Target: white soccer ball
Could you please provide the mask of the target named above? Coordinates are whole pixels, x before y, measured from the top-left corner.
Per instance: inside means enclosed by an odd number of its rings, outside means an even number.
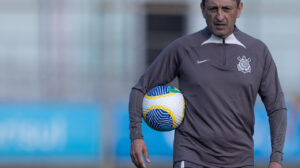
[[[165,85],[161,85],[153,88],[149,91],[147,93],[144,97],[143,102],[143,117],[145,122],[152,128],[159,131],[170,131],[178,127],[182,122],[184,117],[185,103],[184,98],[181,92],[177,88],[170,86]]]

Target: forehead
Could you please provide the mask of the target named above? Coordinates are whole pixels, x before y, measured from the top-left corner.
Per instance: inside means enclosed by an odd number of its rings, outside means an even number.
[[[205,5],[208,6],[229,6],[236,5],[236,0],[206,0],[206,1]]]

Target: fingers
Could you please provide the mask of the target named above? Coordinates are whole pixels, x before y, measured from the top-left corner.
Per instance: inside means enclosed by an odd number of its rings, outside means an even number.
[[[130,156],[131,154],[131,159],[133,163],[134,163],[136,167],[141,168],[146,168],[145,164],[143,160],[142,153],[141,152],[139,153],[133,153],[135,154],[131,153]]]
[[[144,157],[146,161],[146,162],[150,163],[150,161],[147,147],[144,148],[144,151],[143,155],[144,153]]]
[[[138,160],[136,156],[136,154],[133,148],[133,146],[131,146],[131,150],[130,154],[132,162],[134,163],[136,167],[139,167]]]
[[[132,162],[134,163],[136,167],[141,168],[146,168],[146,166],[144,162],[143,155],[144,155],[145,160],[149,163],[150,163],[150,159],[149,158],[147,146],[145,144],[143,140],[135,140],[131,145],[131,149],[130,154]]]
[[[142,153],[137,153],[138,163],[138,164],[140,167],[141,168],[146,168],[146,166],[143,160]]]

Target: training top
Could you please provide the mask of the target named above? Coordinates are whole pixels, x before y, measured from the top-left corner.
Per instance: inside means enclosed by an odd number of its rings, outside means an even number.
[[[186,106],[183,123],[175,130],[174,151],[173,155],[174,163],[178,161],[188,161],[200,165],[208,167],[232,167],[254,166],[254,146],[253,139],[255,118],[254,115],[254,107],[257,95],[259,94],[265,106],[269,119],[271,138],[272,150],[270,161],[282,162],[283,153],[282,153],[286,130],[286,107],[284,97],[278,77],[276,66],[266,45],[262,42],[244,33],[236,27],[234,32],[224,40],[215,36],[206,28],[193,34],[182,37],[176,40],[165,48],[145,72],[131,91],[129,104],[130,126],[130,136],[131,140],[143,138],[141,129],[142,103],[144,95],[152,88],[158,85],[167,84],[178,76],[179,88],[184,95]]]

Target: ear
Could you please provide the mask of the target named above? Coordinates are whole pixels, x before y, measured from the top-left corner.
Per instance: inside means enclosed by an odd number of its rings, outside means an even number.
[[[205,19],[205,11],[204,13],[205,9],[205,8],[203,4],[201,3],[200,2],[200,6],[202,13],[202,14]]]
[[[237,12],[237,18],[239,18],[242,12],[243,7],[243,3],[241,1],[237,9],[238,14]]]

